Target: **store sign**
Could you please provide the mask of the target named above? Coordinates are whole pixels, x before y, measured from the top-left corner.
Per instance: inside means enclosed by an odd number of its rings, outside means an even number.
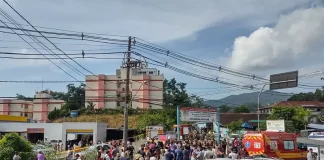
[[[27,133],[44,133],[44,128],[27,128]]]
[[[181,108],[180,111],[180,117],[181,121],[190,122],[215,122],[216,120],[217,115],[217,111],[216,109],[212,109],[194,108]]]
[[[285,132],[285,125],[284,120],[268,120],[267,119],[266,124],[267,131],[276,131]]]

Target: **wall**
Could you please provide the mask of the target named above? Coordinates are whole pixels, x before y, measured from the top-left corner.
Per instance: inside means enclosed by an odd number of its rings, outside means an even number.
[[[107,124],[105,123],[98,123],[97,126],[97,141],[99,141],[106,142],[107,136]]]
[[[53,140],[62,140],[64,147],[66,144],[66,130],[69,129],[92,129],[93,131],[93,141],[95,144],[99,140],[105,142],[106,140],[106,135],[107,131],[106,130],[107,128],[106,123],[87,122],[83,122],[77,123],[78,122],[64,123],[13,123],[3,122],[1,123],[0,124],[0,132],[17,132],[21,134],[19,135],[26,135],[27,129],[28,128],[44,128],[44,138],[47,138],[48,141]]]
[[[65,122],[63,123],[62,132],[62,140],[64,148],[66,145],[66,130],[69,129],[75,129],[79,130],[86,129],[92,129],[93,131],[93,142],[94,144],[97,143],[98,139],[98,136],[103,136],[100,134],[98,135],[98,124],[102,125],[103,123],[106,126],[106,123],[87,122],[79,122],[81,123],[75,122]],[[104,139],[101,137],[99,137],[99,139]],[[104,127],[106,128],[108,127]]]
[[[27,128],[44,128],[44,138],[46,138],[49,140],[47,141],[54,140],[62,140],[62,124],[60,123],[0,123],[0,132],[27,132]]]

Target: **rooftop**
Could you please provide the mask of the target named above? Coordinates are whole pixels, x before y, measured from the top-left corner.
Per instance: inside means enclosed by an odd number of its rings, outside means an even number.
[[[275,103],[271,105],[267,106],[261,109],[268,109],[274,107],[282,106],[295,107],[308,107],[306,108],[319,107],[324,108],[324,102],[314,101],[284,101],[276,103]]]
[[[257,121],[253,122],[250,122],[248,121],[252,120],[256,120],[257,118],[257,113],[221,113],[221,124],[225,125],[231,123],[232,121],[236,121],[242,119],[244,122],[249,122],[249,124],[253,126],[255,126],[257,125]],[[261,120],[265,120],[267,118],[268,114],[262,114],[261,112],[260,116],[260,122],[262,122]]]

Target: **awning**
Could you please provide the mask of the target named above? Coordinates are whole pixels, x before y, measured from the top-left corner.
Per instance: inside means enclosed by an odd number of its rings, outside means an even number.
[[[307,138],[297,137],[297,142],[300,143],[313,145],[320,146],[324,146],[324,141],[311,139]]]
[[[253,128],[253,126],[252,126],[246,122],[242,124],[241,127],[244,128]]]
[[[258,120],[250,120],[247,122],[252,123],[258,123]],[[260,123],[265,122],[265,120],[259,120]]]

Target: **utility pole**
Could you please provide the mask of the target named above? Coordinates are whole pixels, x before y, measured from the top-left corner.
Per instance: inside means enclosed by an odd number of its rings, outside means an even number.
[[[126,93],[125,103],[124,110],[124,125],[123,138],[123,142],[125,146],[128,138],[128,108],[130,105],[130,101],[129,103],[130,97],[130,93],[129,95],[130,89],[130,71],[131,67],[130,63],[131,55],[131,37],[129,37],[128,44],[128,50],[126,60]]]

